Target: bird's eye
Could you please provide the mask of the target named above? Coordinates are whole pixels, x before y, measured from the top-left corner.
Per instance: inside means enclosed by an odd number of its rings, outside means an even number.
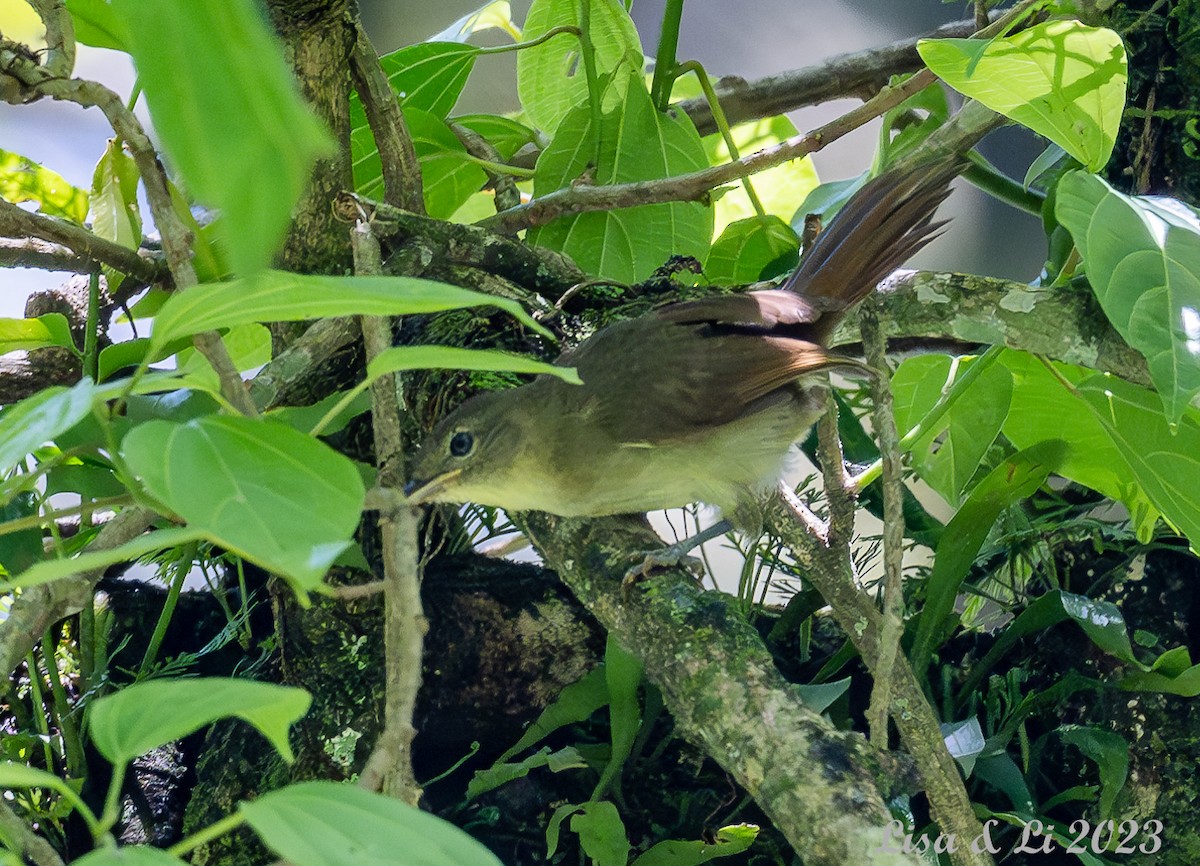
[[[451,436],[449,444],[449,451],[452,456],[457,457],[465,457],[473,450],[474,444],[474,437],[470,432],[461,430]]]

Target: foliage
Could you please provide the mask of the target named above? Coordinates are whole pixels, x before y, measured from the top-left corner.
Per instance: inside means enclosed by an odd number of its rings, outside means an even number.
[[[1069,242],[1042,277],[1045,290],[1090,293],[1123,340],[1145,358],[1153,391],[1112,374],[997,347],[969,356],[929,354],[904,360],[892,380],[902,451],[952,515],[942,529],[912,501],[909,538],[937,548],[924,580],[912,580],[903,651],[943,709],[944,736],[968,777],[980,812],[1013,822],[1043,820],[1062,837],[1064,806],[1114,820],[1128,781],[1129,744],[1111,730],[1056,724],[1030,743],[1030,723],[1080,691],[1107,689],[1200,695],[1200,669],[1183,646],[1135,647],[1120,610],[1091,589],[1054,584],[1055,534],[1077,532],[1130,556],[1150,545],[1200,545],[1200,409],[1200,218],[1178,201],[1123,193],[1095,176],[1113,153],[1124,104],[1127,60],[1119,33],[1058,17],[995,40],[926,40],[920,56],[945,83],[1044,136],[1087,171],[1030,171],[1048,194],[1047,232]],[[375,474],[337,451],[328,440],[367,407],[361,395],[377,378],[403,369],[463,369],[574,377],[573,371],[507,352],[424,345],[399,346],[377,355],[356,384],[313,405],[250,417],[235,410],[241,396],[190,340],[212,331],[238,373],[267,361],[266,323],[357,316],[415,316],[490,308],[541,340],[553,334],[516,300],[414,277],[300,275],[269,269],[316,159],[334,154],[330,136],[300,98],[277,41],[251,0],[193,4],[67,2],[79,41],[130,52],[165,156],[178,173],[167,195],[190,235],[192,259],[174,269],[202,282],[143,302],[151,336],[100,349],[93,336],[79,347],[61,314],[0,321],[0,350],[64,349],[83,359],[86,373],[75,386],[47,388],[0,413],[0,568],[10,594],[150,556],[177,578],[216,557],[254,564],[286,580],[298,597],[331,591],[325,575],[336,562],[363,562],[355,540]],[[659,182],[701,171],[795,136],[791,122],[778,116],[702,138],[685,112],[661,109],[690,64],[663,67],[647,85],[640,39],[623,3],[535,0],[520,30],[503,3],[490,3],[429,41],[402,48],[381,60],[412,137],[430,217],[462,220],[497,174],[521,179],[534,200],[560,201],[575,188]],[[78,863],[172,864],[205,839],[245,823],[276,853],[296,864],[499,862],[482,845],[444,820],[358,788],[318,782],[291,785],[239,805],[236,814],[168,850],[111,847],[126,765],[149,750],[231,715],[250,722],[289,760],[288,730],[309,708],[306,692],[238,679],[142,679],[112,692],[93,650],[71,632],[79,656],[67,665],[86,689],[68,706],[51,637],[41,647],[58,735],[49,737],[37,660],[30,654],[20,695],[44,728],[45,749],[17,746],[0,774],[27,817],[57,827],[74,812],[99,846]],[[610,640],[604,665],[568,688],[491,768],[475,774],[468,800],[545,771],[585,775],[593,790],[548,817],[548,858],[558,850],[564,822],[587,857],[605,866],[701,863],[749,850],[759,828],[733,823],[706,840],[636,840],[618,806],[621,774],[644,755],[662,699],[645,683],[639,658]],[[833,211],[858,181],[820,185],[808,161],[775,167],[739,191],[573,213],[528,228],[526,243],[567,256],[597,280],[621,284],[651,280],[672,256],[690,257],[718,284],[751,283],[792,268],[801,247],[791,209]],[[90,192],[72,188],[50,169],[0,150],[0,195],[66,221],[131,250],[145,241],[137,185],[150,185],[136,142],[116,137],[99,156]],[[801,645],[802,693],[812,708],[851,726],[848,692],[860,671],[835,681],[853,653],[816,644],[819,603],[785,611],[771,637]],[[1003,664],[1027,636],[1052,633],[1061,623],[1079,629],[1114,671],[1101,681],[1072,672],[1054,682],[1032,681],[1030,664]],[[453,115],[468,77],[496,50],[519,50],[517,81],[523,116]],[[876,170],[920,148],[949,115],[941,89],[926,89],[887,114]],[[104,508],[159,514],[155,531],[109,546],[91,529],[64,538],[55,519]],[[384,173],[366,112],[356,94],[348,108],[353,179],[360,196],[380,197]],[[1094,769],[1095,786],[1047,783],[1029,757],[1031,749],[1068,751]],[[101,811],[80,796],[84,741],[114,766]],[[571,745],[519,755],[578,728],[606,707],[604,755]],[[467,45],[470,34],[490,25],[519,41],[500,49]],[[949,672],[944,664],[963,640],[985,646],[964,672]],[[487,139],[501,162],[473,155],[455,133],[462,126]],[[847,454],[864,441],[860,406],[841,420]],[[505,162],[530,145],[541,151],[533,174]],[[201,228],[189,212],[193,203],[218,209],[215,224]],[[984,599],[1007,617],[985,638]],[[80,507],[62,509],[50,496],[77,494]],[[1087,507],[1056,500],[1063,484]],[[1118,518],[1095,516],[1113,502],[1126,510]],[[771,554],[771,566],[795,570],[786,556]],[[108,264],[106,282],[117,287],[124,276]]]

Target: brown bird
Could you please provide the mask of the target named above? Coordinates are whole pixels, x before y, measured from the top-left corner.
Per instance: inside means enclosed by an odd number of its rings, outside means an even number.
[[[437,425],[423,445],[407,492],[410,502],[473,502],[514,511],[537,510],[570,517],[590,517],[666,509],[700,501],[716,506],[737,525],[752,524],[759,495],[779,479],[791,444],[804,436],[823,409],[826,386],[822,372],[848,362],[827,354],[825,343],[848,309],[873,291],[877,283],[932,239],[942,223],[932,219],[961,165],[955,160],[884,174],[865,184],[838,213],[780,289],[725,295],[669,305],[637,318],[608,326],[554,362],[577,369],[582,386],[544,375],[526,386],[474,396]]]

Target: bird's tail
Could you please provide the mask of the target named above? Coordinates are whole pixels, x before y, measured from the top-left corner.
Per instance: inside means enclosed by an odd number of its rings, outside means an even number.
[[[822,314],[814,324],[823,340],[830,335],[847,310],[871,293],[879,282],[935,237],[945,221],[933,222],[934,212],[950,193],[949,182],[962,171],[962,162],[954,158],[881,174],[858,190],[824,229],[782,288],[796,293],[809,300]]]

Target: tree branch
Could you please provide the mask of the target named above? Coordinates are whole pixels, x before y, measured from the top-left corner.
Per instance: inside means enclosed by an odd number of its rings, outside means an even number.
[[[737,76],[722,77],[713,87],[730,125],[770,117],[807,106],[845,97],[868,98],[885,86],[891,76],[916,71],[924,66],[916,50],[917,41],[928,38],[963,38],[971,36],[976,29],[974,20],[962,20],[943,25],[925,36],[897,41],[885,46],[833,56],[817,65],[784,72],[749,82]],[[701,97],[680,101],[676,107],[688,114],[702,136],[716,132],[717,128],[706,100]]]
[[[350,69],[354,84],[364,108],[380,156],[385,192],[384,198],[387,203],[417,213],[425,213],[420,169],[413,143],[398,99],[381,67],[379,57],[359,22],[355,23],[357,37],[350,59]]]
[[[41,266],[56,270],[72,270],[78,273],[91,272],[90,262],[108,265],[146,284],[163,283],[169,276],[163,265],[149,256],[102,238],[82,227],[67,221],[31,212],[0,198],[0,234],[13,240],[0,242],[0,249],[22,251],[48,262],[44,265],[19,263],[28,266]],[[82,267],[63,267],[71,258],[82,263]],[[56,246],[38,246],[28,238],[36,238]]]
[[[884,88],[873,98],[839,118],[806,134],[801,134],[732,162],[691,173],[663,179],[598,186],[579,185],[559,190],[480,221],[475,225],[506,234],[545,224],[564,216],[591,211],[616,209],[654,203],[701,200],[714,188],[816,151],[891,109],[936,80],[930,71],[921,71],[895,86]]]
[[[858,734],[839,731],[802,703],[793,686],[782,678],[758,635],[737,608],[737,601],[722,593],[700,591],[691,577],[678,572],[657,576],[628,603],[622,597],[621,586],[629,552],[660,543],[643,521],[619,518],[582,522],[526,513],[516,520],[570,589],[620,643],[644,662],[646,676],[662,690],[663,698],[681,732],[704,749],[750,793],[809,866],[857,864],[916,864],[922,862],[916,855],[890,854],[881,850],[890,816],[884,800],[909,783],[905,769],[887,754],[876,751]]]

